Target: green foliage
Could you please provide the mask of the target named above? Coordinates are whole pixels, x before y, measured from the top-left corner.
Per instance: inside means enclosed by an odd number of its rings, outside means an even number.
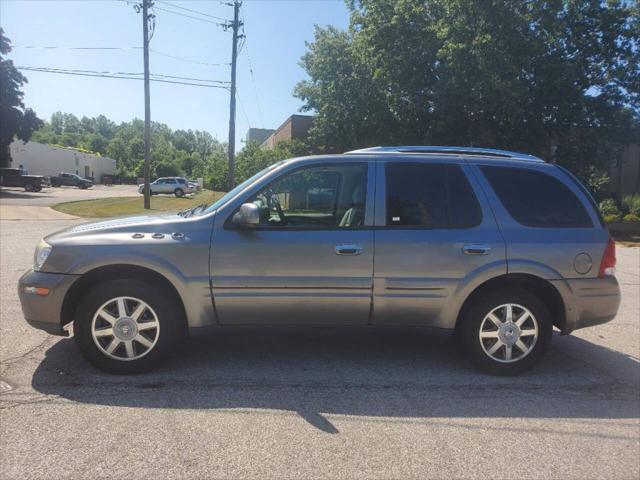
[[[42,123],[33,110],[24,106],[23,99],[23,93],[21,89],[27,80],[14,65],[12,61],[4,57],[11,51],[10,40],[4,35],[4,31],[0,27],[0,167],[7,167],[10,162],[9,146],[15,137],[25,142],[29,140],[34,130],[40,127]]]
[[[580,168],[574,166],[573,170],[577,170],[576,172],[580,179],[586,186],[595,198],[597,200],[604,198],[608,193],[609,178],[607,174],[602,172],[599,168],[594,165],[587,165]]]
[[[622,203],[626,210],[631,214],[638,216],[640,216],[640,193],[636,193],[632,195],[627,195],[622,198]]]
[[[314,40],[300,62],[310,78],[297,84],[294,94],[305,102],[304,109],[317,112],[309,141],[323,152],[342,152],[353,148],[376,145],[415,144],[482,146],[530,152],[566,166],[597,191],[605,180],[603,173],[616,148],[637,138],[640,100],[640,20],[637,2],[578,0],[535,2],[492,0],[350,0],[351,19],[348,31],[317,27]]]
[[[604,215],[604,221],[607,223],[620,221],[621,219],[621,214],[607,214],[609,215]]]
[[[262,149],[257,142],[249,142],[242,151],[238,155],[236,161],[236,177],[238,184],[261,170],[281,160],[309,154],[309,147],[299,140],[292,140],[280,142],[272,149]]]
[[[623,221],[628,222],[640,222],[640,216],[637,215],[633,213],[629,213],[623,217]]]
[[[117,124],[102,115],[94,118],[83,117],[79,119],[73,114],[57,112],[41,128],[33,133],[32,141],[75,148],[80,150],[93,152],[117,160],[118,174],[129,177],[142,177],[144,161],[144,122],[139,119]],[[210,177],[217,171],[219,162],[226,163],[226,146],[213,138],[211,134],[203,131],[181,130],[172,131],[167,125],[152,121],[151,150],[151,177],[183,175],[189,178]]]
[[[156,176],[160,177],[173,176],[181,176],[181,171],[177,165],[173,163],[167,162],[156,163],[155,172]]]
[[[609,198],[600,202],[599,207],[600,211],[603,216],[614,215],[619,215],[620,211],[614,199]]]

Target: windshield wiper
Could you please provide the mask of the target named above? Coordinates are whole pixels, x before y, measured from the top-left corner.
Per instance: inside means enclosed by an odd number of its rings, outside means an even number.
[[[198,211],[203,210],[208,206],[208,203],[203,203],[194,207],[178,212],[178,215],[182,216],[186,218],[195,215]]]

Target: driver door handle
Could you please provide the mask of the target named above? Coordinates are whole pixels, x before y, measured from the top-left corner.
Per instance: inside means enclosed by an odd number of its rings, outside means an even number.
[[[463,253],[467,255],[486,255],[490,254],[492,249],[489,245],[485,244],[468,244],[463,246]]]
[[[361,245],[353,244],[344,244],[340,245],[336,245],[334,250],[337,255],[348,255],[353,256],[361,254],[363,250]]]

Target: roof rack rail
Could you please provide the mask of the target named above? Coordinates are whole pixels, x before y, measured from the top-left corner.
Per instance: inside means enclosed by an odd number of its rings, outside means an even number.
[[[482,148],[468,147],[438,146],[378,146],[345,152],[348,154],[370,154],[403,153],[449,155],[459,155],[484,156],[544,162],[544,160],[532,155],[503,150]]]

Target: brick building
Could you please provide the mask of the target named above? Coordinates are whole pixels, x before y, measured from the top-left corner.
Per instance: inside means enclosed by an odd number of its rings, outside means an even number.
[[[313,116],[294,114],[285,120],[261,145],[262,148],[271,149],[275,147],[278,142],[295,139],[306,140],[308,132],[312,125],[313,121]]]

